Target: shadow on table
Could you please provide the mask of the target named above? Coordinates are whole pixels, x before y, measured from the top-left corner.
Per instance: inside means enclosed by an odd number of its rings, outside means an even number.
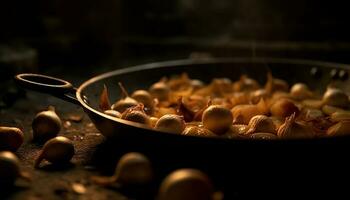
[[[76,166],[72,163],[70,162],[66,163],[54,164],[49,163],[44,165],[41,167],[40,166],[40,170],[51,172],[49,171],[67,171],[75,167]]]
[[[28,188],[30,187],[22,185],[18,185],[8,184],[0,183],[0,189],[1,187],[0,194],[0,199],[6,199],[10,198],[13,194],[26,190],[30,189]]]

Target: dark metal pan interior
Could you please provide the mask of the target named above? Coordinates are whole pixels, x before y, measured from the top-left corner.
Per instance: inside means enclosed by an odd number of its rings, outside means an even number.
[[[268,58],[259,58],[254,59],[248,58],[224,58],[224,59],[198,60],[186,60],[172,61],[142,65],[114,71],[95,77],[85,82],[78,90],[78,98],[86,109],[95,114],[112,120],[112,118],[98,111],[99,96],[105,83],[109,89],[110,97],[112,103],[120,98],[120,90],[117,83],[121,81],[129,92],[138,89],[147,89],[153,83],[165,76],[179,75],[184,72],[188,73],[191,78],[199,79],[208,82],[214,78],[224,77],[229,78],[234,81],[239,79],[242,74],[246,74],[251,77],[257,80],[263,85],[266,81],[267,72],[271,71],[273,76],[286,80],[290,84],[298,82],[303,82],[307,84],[314,90],[322,92],[332,80],[330,75],[332,70],[337,69],[342,69],[349,73],[349,66],[341,64],[315,61]],[[350,85],[348,80],[338,81],[338,84],[346,91],[350,91]],[[131,123],[121,120],[114,120],[132,126],[141,127],[134,123]],[[314,68],[319,71],[318,76],[313,76],[310,71]],[[85,97],[83,101],[82,95]]]

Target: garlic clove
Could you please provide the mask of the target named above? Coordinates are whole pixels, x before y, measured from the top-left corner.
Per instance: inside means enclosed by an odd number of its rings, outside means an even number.
[[[14,127],[8,127],[0,126],[0,151],[6,150],[9,151],[17,151],[18,148],[23,144],[24,140],[24,135],[22,131],[18,128]]]
[[[247,134],[252,134],[257,132],[261,132],[270,133],[276,134],[275,126],[271,118],[268,117],[263,115],[257,115],[252,118],[251,119],[248,125],[248,129],[246,133]]]
[[[69,162],[73,156],[75,152],[74,146],[72,141],[66,137],[58,136],[46,142],[41,151],[39,155],[35,161],[34,168],[38,168],[42,160],[46,160],[52,163],[53,164],[60,164]]]
[[[195,169],[179,169],[169,174],[167,177],[165,177],[160,186],[157,200],[212,200],[214,192],[213,186],[210,180],[207,175],[200,171]]]
[[[38,113],[35,117],[32,123],[33,135],[34,140],[43,141],[45,141],[54,137],[59,133],[61,129],[62,123],[60,119],[56,113],[54,107],[50,106],[49,110]]]
[[[223,134],[229,129],[233,122],[233,118],[232,114],[229,109],[219,105],[211,105],[204,111],[202,117],[202,121],[204,128],[205,128],[219,135]]]

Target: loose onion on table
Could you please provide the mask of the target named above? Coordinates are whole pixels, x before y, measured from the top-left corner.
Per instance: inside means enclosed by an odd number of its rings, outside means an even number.
[[[337,123],[349,120],[350,105],[348,92],[338,88],[332,83],[322,95],[317,91],[313,91],[304,82],[297,82],[290,87],[286,81],[273,77],[271,73],[267,73],[267,80],[264,84],[244,74],[240,76],[239,80],[233,81],[227,77],[213,78],[208,84],[197,79],[191,79],[187,73],[176,76],[164,77],[150,86],[148,90],[139,89],[134,91],[130,97],[123,86],[119,82],[123,97],[111,106],[100,106],[101,111],[111,116],[143,124],[155,129],[182,135],[201,136],[210,136],[214,135],[218,137],[231,138],[274,139],[275,134],[279,139],[324,137],[330,129],[329,135],[333,135],[335,128],[330,128]],[[100,104],[108,105],[108,92],[105,86],[101,96]]]
[[[179,169],[169,174],[167,177],[165,177],[160,186],[157,200],[213,200],[214,190],[213,185],[211,181],[207,175],[200,171],[196,169]]]
[[[144,155],[140,153],[136,152],[131,152],[122,156],[118,162],[116,168],[115,172],[111,177],[93,176],[92,180],[99,185],[108,186],[116,183],[122,186],[138,185],[147,184],[151,182],[153,178],[153,171],[150,160]]]
[[[70,161],[73,156],[75,152],[74,146],[72,141],[66,137],[58,136],[46,142],[43,147],[35,161],[34,168],[39,168],[42,160],[46,160],[52,163],[53,164],[64,164]]]
[[[0,151],[0,185],[12,185],[15,181],[18,178],[22,178],[30,181],[31,179],[29,174],[21,171],[20,166],[20,162],[17,156],[11,152],[9,151]]]
[[[60,132],[62,124],[61,120],[57,114],[56,115],[55,108],[51,106],[50,106],[47,111],[43,111],[37,114],[34,119],[32,123],[33,135],[33,139],[39,141],[46,141],[56,136]]]
[[[24,140],[24,135],[22,131],[18,128],[14,127],[10,127],[0,126],[0,151],[6,150],[11,151],[17,151],[18,148],[23,144]]]

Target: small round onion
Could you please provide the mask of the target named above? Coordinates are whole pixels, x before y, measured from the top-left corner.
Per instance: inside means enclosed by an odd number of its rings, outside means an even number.
[[[137,90],[132,93],[131,97],[140,103],[141,103],[147,108],[152,109],[153,107],[154,101],[152,96],[148,91],[144,90]]]
[[[323,99],[324,104],[331,106],[340,107],[348,107],[349,105],[349,97],[346,93],[339,89],[335,88],[328,88],[326,92],[324,93],[323,97],[322,101]]]
[[[219,135],[223,134],[229,129],[233,122],[233,118],[232,114],[230,110],[222,106],[218,105],[211,105],[203,112],[202,119],[203,126],[214,133]]]
[[[72,141],[66,137],[58,136],[46,142],[41,151],[35,162],[34,168],[38,168],[42,160],[44,159],[52,163],[53,164],[60,164],[69,162],[73,156],[75,152],[74,146]]]
[[[196,79],[192,79],[191,81],[191,85],[193,89],[193,90],[197,90],[204,87],[204,83],[200,80]]]
[[[160,130],[172,133],[176,133],[181,134],[185,128],[186,127],[184,119],[178,115],[172,114],[165,114],[167,115],[163,115],[157,122],[155,126],[155,128]]]
[[[17,178],[18,177],[20,176],[20,170],[19,165],[20,167],[20,162],[16,155],[9,151],[4,151],[0,152],[0,184],[11,185],[12,185]]]
[[[238,81],[233,84],[233,87],[235,91],[249,91],[258,90],[260,87],[259,83],[255,80],[251,78],[250,78],[246,75],[242,75]]]
[[[248,129],[246,133],[246,134],[250,134],[258,132],[262,132],[276,134],[275,126],[271,118],[268,117],[264,115],[257,115],[252,118],[251,119],[248,125]]]
[[[35,117],[32,123],[33,135],[33,139],[39,141],[47,141],[47,140],[57,136],[57,135],[61,129],[61,125],[62,123],[60,119],[56,113],[54,107],[49,106],[49,110],[38,113]]]
[[[140,153],[135,152],[131,152],[122,156],[118,162],[114,175],[109,177],[104,177],[96,176],[92,177],[92,180],[99,185],[108,186],[112,185],[116,183],[120,184],[121,186],[140,185],[146,184],[152,181],[153,177],[153,171],[151,163],[147,157]]]
[[[251,105],[250,104],[244,105],[238,105],[232,108],[231,110],[234,120],[233,122],[236,124],[248,124],[251,118],[257,115],[264,115],[268,113],[268,109],[264,99],[259,99],[261,100],[257,103],[259,104]]]
[[[115,103],[111,106],[112,110],[115,110],[121,113],[122,113],[127,109],[138,105],[138,102],[134,99],[130,97],[126,97],[126,98],[120,100]]]
[[[150,120],[150,125],[151,127],[155,127],[156,124],[159,119],[160,118],[155,117],[151,117],[149,118]]]
[[[122,119],[143,124],[148,125],[150,124],[150,120],[148,116],[143,112],[141,111],[134,110],[126,113],[124,113],[122,115]]]
[[[253,104],[257,104],[260,100],[260,99],[265,98],[266,100],[268,96],[269,96],[265,89],[259,89],[250,93],[250,99]]]
[[[0,151],[4,150],[11,151],[17,151],[18,148],[23,144],[24,140],[24,135],[22,131],[18,128],[14,127],[2,127],[4,126],[0,127]]]
[[[207,175],[200,171],[195,169],[178,169],[167,176],[161,183],[158,195],[158,200],[212,200],[214,192],[213,186],[210,180]]]
[[[105,110],[104,113],[113,117],[120,118],[121,118],[122,114],[119,112],[115,110]]]
[[[316,134],[312,128],[308,125],[300,122],[296,122],[295,119],[295,114],[290,115],[292,116],[286,118],[285,123],[280,126],[277,132],[278,137],[285,138],[290,138],[294,139],[301,138],[312,138],[316,136]]]
[[[153,172],[152,168],[151,163],[148,158],[144,155],[140,153],[135,152],[131,152],[126,154],[121,157],[117,165],[115,173],[116,178],[118,183],[125,185],[142,184],[148,183],[152,180],[153,176]]]
[[[293,85],[290,90],[290,93],[292,97],[299,100],[306,99],[312,97],[312,93],[309,89],[307,85],[303,83],[297,83]]]
[[[155,98],[156,98],[160,101],[165,101],[169,99],[170,88],[162,81],[160,82],[154,83],[150,88],[149,90],[151,95]]]
[[[268,73],[267,76],[267,81],[265,85],[265,88],[268,93],[271,94],[277,91],[288,91],[288,89],[289,87],[287,82],[283,80],[279,79],[273,77],[271,73]]]

